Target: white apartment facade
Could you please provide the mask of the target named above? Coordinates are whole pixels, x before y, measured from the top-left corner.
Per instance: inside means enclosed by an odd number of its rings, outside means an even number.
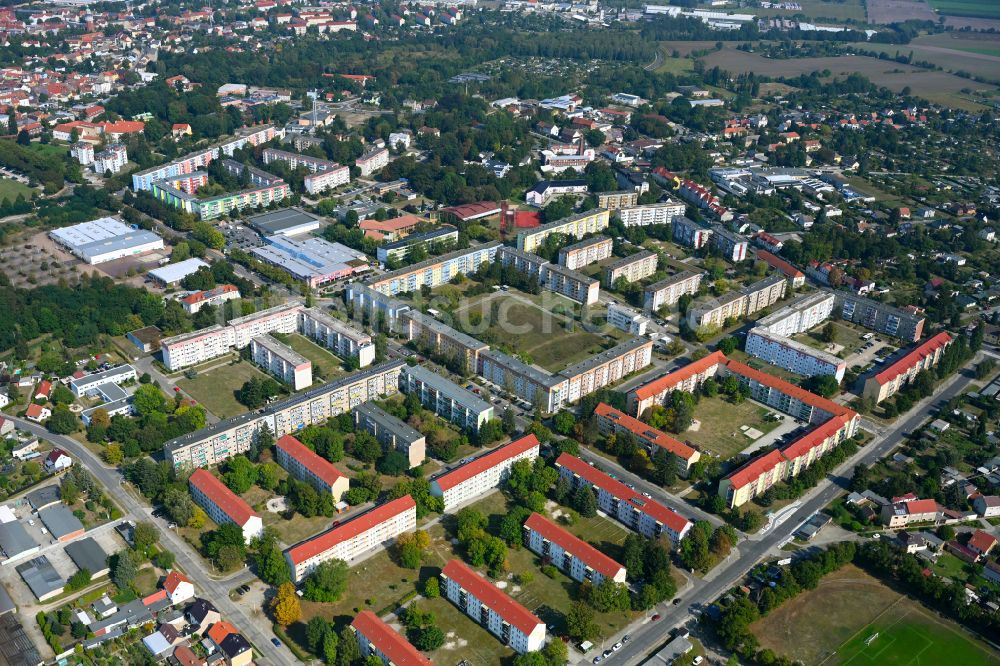
[[[306,446],[292,435],[284,435],[277,440],[275,447],[276,459],[279,465],[287,471],[292,477],[310,484],[318,491],[331,494],[335,502],[339,502],[342,496],[349,489],[349,478],[343,474],[331,463],[317,454]]]
[[[611,302],[608,307],[607,314],[607,322],[612,326],[636,336],[641,336],[646,334],[646,330],[650,320],[642,314],[631,309],[616,302]]]
[[[747,336],[745,348],[746,353],[768,363],[806,377],[825,374],[833,375],[840,382],[846,372],[846,361],[826,352],[808,346],[781,335],[776,335],[763,328],[757,327],[752,329]]]
[[[642,250],[637,253],[618,260],[606,266],[604,270],[604,283],[610,287],[620,278],[624,278],[630,282],[638,281],[657,272],[658,256],[654,251]]]
[[[482,577],[458,560],[453,559],[446,564],[441,573],[443,594],[462,611],[515,651],[521,654],[540,650],[544,646],[546,634],[546,625],[523,606],[511,598],[489,581]]]
[[[560,249],[558,256],[558,263],[566,268],[575,270],[590,264],[598,262],[611,257],[613,248],[613,239],[603,236],[595,236]]]
[[[364,154],[356,160],[356,165],[360,170],[361,177],[367,177],[387,166],[389,162],[389,152],[387,148],[376,148]]]
[[[357,357],[360,367],[367,367],[375,361],[375,349],[371,336],[359,331],[315,308],[302,309],[299,314],[299,327],[302,334],[329,349],[339,356],[346,358]]]
[[[529,434],[500,447],[442,475],[432,480],[430,489],[431,495],[442,498],[445,512],[451,512],[457,507],[497,487],[506,479],[513,464],[522,459],[533,460],[539,456],[540,444],[535,435]]]
[[[384,546],[400,535],[416,529],[416,503],[409,494],[375,507],[369,511],[287,549],[284,554],[290,570],[292,581],[299,585],[321,562],[337,559],[349,563],[360,555]]]
[[[683,216],[685,212],[685,204],[675,201],[666,202],[622,208],[617,211],[623,226],[628,227],[670,224],[673,218]]]
[[[260,536],[263,531],[262,519],[247,503],[234,493],[217,478],[205,469],[197,469],[189,478],[189,487],[194,502],[204,509],[209,518],[219,525],[232,522],[242,529],[245,543],[249,543],[254,538]]]
[[[267,333],[253,338],[250,345],[252,358],[255,363],[297,391],[307,388],[312,385],[312,369],[311,362],[303,356]]]
[[[589,582],[596,587],[606,580],[624,584],[627,573],[625,567],[610,558],[588,543],[578,538],[538,513],[532,513],[523,525],[523,540],[526,547],[551,563],[578,582]]]
[[[684,271],[675,275],[647,286],[644,290],[644,310],[654,312],[665,306],[673,306],[685,295],[695,295],[699,290],[704,273],[693,271]]]

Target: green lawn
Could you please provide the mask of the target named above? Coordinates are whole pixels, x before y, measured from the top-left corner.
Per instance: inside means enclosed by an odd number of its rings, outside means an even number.
[[[969,573],[966,569],[966,563],[950,553],[942,553],[930,569],[937,575],[949,578],[956,581],[963,582],[969,577]]]
[[[247,361],[233,365],[227,364],[206,372],[201,372],[193,379],[184,378],[177,381],[177,385],[220,419],[227,418],[247,412],[247,408],[236,400],[235,393],[242,385],[252,377],[263,377],[267,376]]]
[[[300,334],[292,334],[284,337],[286,344],[306,358],[312,363],[314,384],[321,380],[328,382],[348,374],[342,359]]]
[[[508,345],[517,353],[528,358],[534,363],[552,372],[561,371],[571,364],[584,360],[617,342],[617,335],[611,335],[609,339],[582,329],[579,324],[525,301],[534,301],[540,297],[516,296],[500,294],[474,300],[456,311],[455,315],[459,322],[470,321],[469,317],[476,313],[482,315],[484,321],[489,323],[487,331],[473,336],[498,345]]]
[[[848,356],[857,352],[864,344],[863,335],[867,334],[843,322],[828,322],[833,325],[834,335],[833,344],[843,347],[843,356]],[[827,324],[825,323],[811,331],[794,336],[794,339],[817,349],[825,351],[829,343],[824,342],[820,338]]]
[[[695,418],[700,424],[697,430],[689,430],[676,436],[683,441],[688,441],[698,446],[703,453],[710,453],[725,460],[745,449],[755,441],[749,438],[740,430],[740,426],[749,426],[766,434],[778,426],[780,422],[765,420],[765,416],[775,411],[750,401],[735,404],[721,397],[702,397],[695,408]]]
[[[19,194],[23,195],[25,199],[29,199],[34,190],[14,180],[6,178],[0,178],[0,201],[6,199],[13,202]]]

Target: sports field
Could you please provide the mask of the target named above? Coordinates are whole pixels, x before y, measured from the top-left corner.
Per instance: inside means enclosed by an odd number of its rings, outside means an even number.
[[[857,567],[848,565],[823,578],[817,588],[800,594],[752,625],[751,630],[763,647],[808,665],[839,666],[847,664],[854,666],[931,666],[939,664],[1000,664],[1000,654],[968,635],[957,624],[940,618],[918,602],[896,592]],[[866,644],[867,639],[877,633],[877,637]]]

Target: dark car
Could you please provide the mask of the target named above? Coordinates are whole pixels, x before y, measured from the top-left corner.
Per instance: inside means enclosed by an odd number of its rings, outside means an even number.
[[[660,619],[661,617],[661,615],[657,613],[651,616],[651,621],[656,621]]]
[[[280,641],[276,638],[271,638],[271,641],[274,646],[280,648],[282,645]]]

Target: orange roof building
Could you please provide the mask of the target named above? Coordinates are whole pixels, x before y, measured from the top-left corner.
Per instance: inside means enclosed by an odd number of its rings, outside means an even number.
[[[588,581],[597,586],[607,579],[622,584],[626,582],[626,568],[590,544],[575,536],[540,514],[532,513],[523,525],[525,546],[550,561],[572,578],[580,582]]]
[[[691,466],[701,458],[700,452],[687,444],[683,443],[629,415],[604,403],[599,403],[594,412],[597,417],[600,431],[606,436],[613,433],[629,432],[646,445],[651,457],[659,450],[663,450],[672,455],[682,476],[686,476]]]
[[[245,541],[249,543],[251,539],[261,534],[263,527],[261,517],[241,498],[234,493],[206,469],[200,468],[193,472],[189,478],[189,485],[194,501],[205,510],[209,517],[217,524],[234,523],[242,529]]]
[[[903,356],[878,373],[866,380],[863,392],[864,397],[875,401],[876,404],[894,395],[911,382],[922,371],[928,370],[938,364],[953,340],[948,332],[940,332],[912,349]]]
[[[342,496],[349,489],[349,478],[338,470],[332,463],[317,454],[291,435],[285,435],[277,440],[275,449],[277,463],[288,471],[290,475],[301,481],[307,482],[321,492],[332,494],[334,502],[339,502]]]
[[[432,480],[430,491],[432,495],[443,498],[445,512],[499,485],[515,462],[522,459],[533,460],[539,456],[540,443],[534,434],[529,434],[491,451]]]
[[[433,662],[425,656],[403,637],[371,611],[363,610],[356,616],[351,625],[357,637],[362,657],[373,655],[377,656],[385,663],[397,666],[432,666]]]

